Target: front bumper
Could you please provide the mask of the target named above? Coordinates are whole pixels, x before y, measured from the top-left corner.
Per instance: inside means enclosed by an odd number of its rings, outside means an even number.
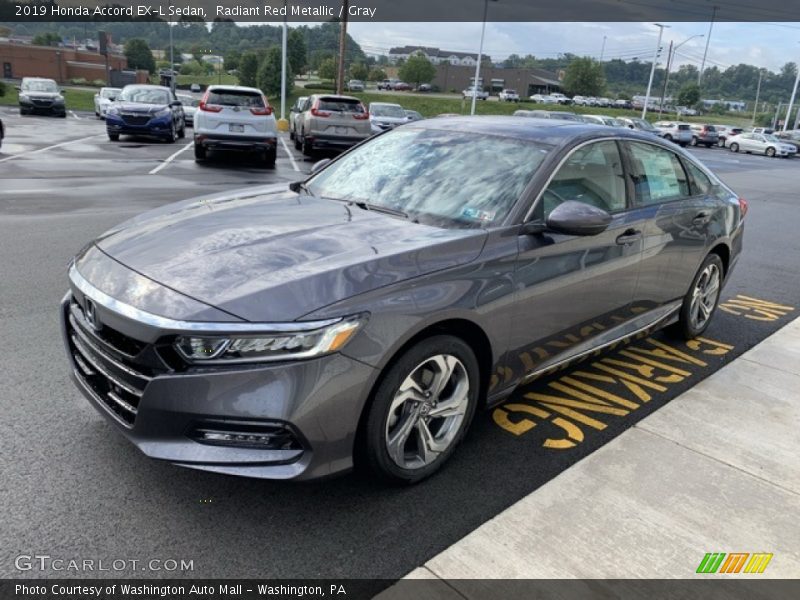
[[[376,377],[376,369],[340,354],[335,354],[310,360],[235,367],[175,370],[154,373],[118,355],[93,334],[83,318],[81,291],[66,294],[61,307],[61,323],[73,380],[90,403],[123,435],[147,456],[191,468],[229,474],[272,479],[310,479],[324,477],[350,469],[357,426],[368,391]],[[201,431],[246,431],[258,436],[281,431],[278,447],[257,447],[197,441]],[[118,384],[142,394],[137,400]],[[118,404],[119,399],[134,409],[133,414]]]
[[[59,115],[66,114],[65,104],[48,103],[36,102],[28,100],[24,101],[20,99],[19,104],[19,108],[38,114],[50,114]]]
[[[117,115],[106,113],[105,117],[106,123],[106,129],[109,134],[123,134],[167,138],[171,138],[172,122],[172,117],[160,117],[152,118],[145,123],[139,124],[134,124],[125,121]]]
[[[194,144],[210,149],[257,151],[277,149],[277,137],[249,136],[245,136],[233,134],[227,134],[196,132],[194,138]]]

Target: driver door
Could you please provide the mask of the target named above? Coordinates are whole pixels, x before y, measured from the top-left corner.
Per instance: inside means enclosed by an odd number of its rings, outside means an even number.
[[[544,223],[552,210],[566,200],[577,200],[603,209],[612,215],[612,221],[604,233],[588,236],[568,235],[546,230],[536,234],[520,235],[518,240],[519,252],[515,275],[517,295],[515,325],[512,329],[510,348],[520,357],[524,375],[581,351],[587,341],[597,336],[614,335],[612,329],[629,321],[642,257],[644,221],[639,212],[630,210],[629,192],[619,146],[616,141],[597,141],[578,147],[565,160],[534,207],[532,219]]]

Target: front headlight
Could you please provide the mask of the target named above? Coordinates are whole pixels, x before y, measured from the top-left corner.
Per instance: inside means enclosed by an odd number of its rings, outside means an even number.
[[[61,96],[57,96],[54,101],[55,104],[64,104],[64,98]]]
[[[160,110],[154,114],[157,117],[166,117],[171,116],[172,112],[170,108],[167,108]]]
[[[179,336],[174,343],[176,350],[185,358],[191,362],[201,364],[234,364],[311,358],[337,352],[346,345],[364,323],[364,319],[359,317],[343,319],[331,325],[317,329],[267,334],[224,336]]]
[[[119,110],[117,107],[111,106],[107,108],[106,113],[108,115],[114,115],[118,114]]]
[[[29,100],[29,96],[26,94],[20,93],[18,98],[19,98],[20,101],[27,101]]]

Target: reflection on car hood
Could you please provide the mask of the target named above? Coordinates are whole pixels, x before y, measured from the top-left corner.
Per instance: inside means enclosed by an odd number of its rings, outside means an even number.
[[[150,104],[119,101],[114,103],[115,108],[118,108],[120,112],[131,113],[154,113],[163,110],[169,106],[162,104]]]
[[[451,230],[435,228],[335,201],[294,194],[283,185],[255,195],[251,190],[210,200],[193,200],[170,205],[142,215],[105,234],[96,243],[102,251],[137,272],[176,291],[250,321],[287,321],[297,319],[319,308],[374,289],[474,260],[480,254],[486,234],[480,230]]]
[[[27,96],[31,98],[46,99],[54,99],[59,97],[62,95],[58,92],[32,91],[26,91],[24,90],[19,93]]]

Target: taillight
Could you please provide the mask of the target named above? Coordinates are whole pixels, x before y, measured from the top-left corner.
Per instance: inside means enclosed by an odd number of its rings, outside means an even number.
[[[740,208],[741,217],[744,218],[748,211],[748,205],[747,201],[743,198],[739,197],[738,201]]]
[[[357,120],[368,120],[370,116],[368,112],[364,111],[366,112],[360,113],[354,113],[353,117]]]
[[[329,117],[331,113],[327,111],[322,111],[315,107],[312,107],[310,112],[313,116],[320,117]]]
[[[255,107],[250,109],[250,111],[253,115],[266,116],[273,114],[273,108],[270,106],[266,106],[264,107]]]
[[[199,103],[199,110],[207,112],[212,112],[217,113],[222,111],[223,107],[219,105],[210,105],[203,102]]]

